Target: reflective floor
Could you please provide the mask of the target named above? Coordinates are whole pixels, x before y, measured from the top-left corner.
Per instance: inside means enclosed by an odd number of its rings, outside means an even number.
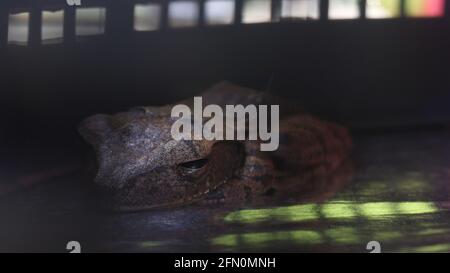
[[[319,198],[299,203],[285,203],[275,207],[231,209],[194,206],[171,210],[121,214],[112,214],[94,209],[95,198],[82,172],[76,171],[4,198],[0,202],[0,211],[2,218],[0,229],[0,251],[51,251],[66,252],[66,243],[73,240],[81,242],[82,251],[135,252],[176,252],[180,251],[205,252],[213,251],[240,252],[369,252],[366,248],[368,241],[379,241],[382,252],[450,252],[450,138],[450,131],[425,131],[419,132],[377,134],[356,136],[351,175],[344,176],[351,179],[337,186],[335,180],[325,194],[318,193]]]

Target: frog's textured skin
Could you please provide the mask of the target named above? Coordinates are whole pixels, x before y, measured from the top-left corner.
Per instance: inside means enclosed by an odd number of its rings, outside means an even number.
[[[95,183],[108,194],[111,206],[117,210],[126,211],[185,205],[196,202],[201,204],[222,203],[236,205],[262,203],[279,198],[294,198],[333,181],[331,177],[347,159],[351,149],[351,138],[344,128],[334,124],[321,121],[301,111],[297,107],[268,94],[240,87],[224,81],[214,86],[203,94],[203,105],[212,104],[224,105],[249,104],[280,104],[280,148],[273,152],[261,152],[258,141],[210,141],[206,140],[176,141],[172,138],[170,131],[174,120],[171,116],[172,105],[161,107],[138,107],[126,112],[110,115],[96,115],[88,118],[79,125],[79,133],[92,145],[96,153],[98,168]],[[186,100],[183,104],[191,104],[193,100]]]

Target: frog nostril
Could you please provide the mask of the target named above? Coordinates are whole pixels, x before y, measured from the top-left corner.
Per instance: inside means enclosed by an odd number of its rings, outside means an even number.
[[[208,162],[208,160],[206,159],[198,159],[200,160],[196,160],[187,162],[185,162],[178,165],[186,169],[192,170],[196,170],[201,168],[205,166]]]

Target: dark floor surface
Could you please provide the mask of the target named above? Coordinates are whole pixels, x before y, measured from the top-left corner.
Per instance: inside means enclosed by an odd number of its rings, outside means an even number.
[[[450,252],[450,135],[450,131],[423,131],[364,135],[355,136],[355,149],[352,157],[354,168],[351,181],[323,203],[309,202],[298,204],[285,204],[279,207],[234,209],[215,208],[196,206],[160,211],[120,214],[113,214],[96,209],[96,197],[91,190],[82,171],[73,171],[22,191],[6,195],[0,199],[0,252],[66,252],[67,241],[80,241],[83,252],[176,252],[180,251],[197,252],[223,251],[230,252],[368,252],[365,247],[369,241],[379,241],[383,252]]]

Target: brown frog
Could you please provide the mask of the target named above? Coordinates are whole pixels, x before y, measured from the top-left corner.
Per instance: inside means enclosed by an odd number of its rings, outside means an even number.
[[[263,204],[269,200],[295,198],[332,183],[331,176],[336,173],[346,160],[351,150],[351,139],[346,129],[335,124],[322,121],[298,109],[298,107],[269,94],[237,86],[227,82],[221,82],[202,94],[204,104],[230,105],[269,104],[280,104],[280,142],[278,150],[271,152],[260,151],[259,141],[173,140],[170,129],[175,119],[171,117],[172,105],[161,107],[137,107],[125,112],[109,115],[100,114],[88,118],[80,124],[79,131],[86,141],[92,145],[96,153],[98,168],[95,182],[108,196],[113,210],[130,211],[165,207],[180,206],[196,202],[204,204],[219,203],[236,205],[251,204]],[[182,103],[189,105],[193,102],[189,100]]]

